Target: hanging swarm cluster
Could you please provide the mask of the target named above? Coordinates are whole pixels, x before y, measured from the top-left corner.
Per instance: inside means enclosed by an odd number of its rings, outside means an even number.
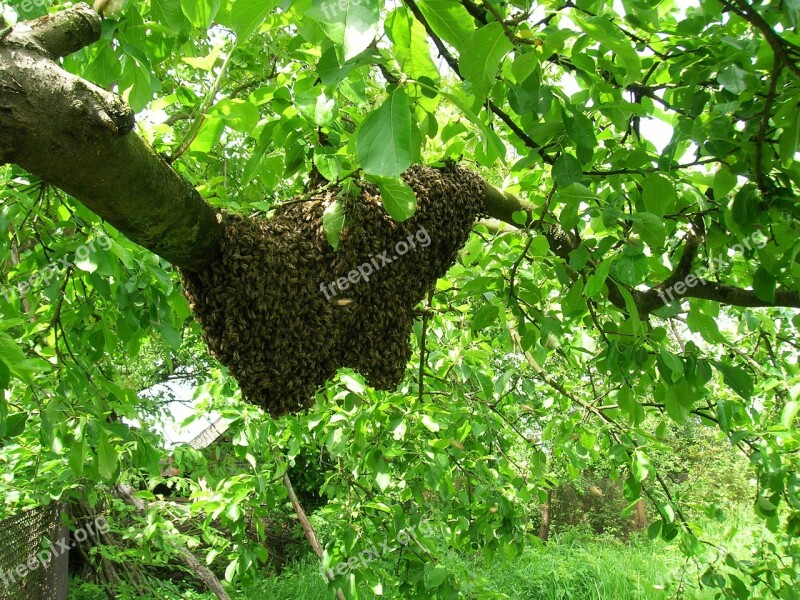
[[[338,189],[321,190],[309,200],[278,208],[275,215],[266,219],[250,219],[228,215],[224,217],[225,233],[220,261],[201,272],[184,272],[184,286],[193,311],[204,330],[204,338],[213,354],[237,379],[246,400],[260,406],[274,416],[299,411],[312,405],[314,393],[342,367],[350,367],[364,375],[368,384],[378,389],[394,389],[401,381],[411,353],[410,336],[415,306],[454,262],[483,206],[484,184],[478,175],[454,165],[442,169],[414,166],[402,175],[417,195],[418,207],[414,216],[401,223],[390,218],[382,207],[378,188],[364,183],[360,196],[348,204],[338,252],[328,243],[322,224],[323,211],[337,198]],[[369,263],[373,272],[340,290],[334,282],[354,271],[366,271]]]

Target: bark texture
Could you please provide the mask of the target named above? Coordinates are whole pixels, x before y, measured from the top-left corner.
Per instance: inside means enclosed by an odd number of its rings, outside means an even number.
[[[70,194],[135,242],[151,250],[176,265],[193,271],[218,255],[222,229],[214,209],[179,175],[133,131],[134,120],[132,111],[119,97],[63,70],[54,60],[95,42],[100,36],[100,17],[84,3],[54,15],[18,25],[0,43],[0,164],[14,163]]]

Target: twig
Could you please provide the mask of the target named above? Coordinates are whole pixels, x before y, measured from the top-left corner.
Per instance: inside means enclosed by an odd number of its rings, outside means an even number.
[[[172,163],[185,153],[191,145],[199,133],[202,126],[205,121],[207,112],[211,107],[221,86],[223,80],[235,50],[234,47],[227,55],[222,64],[211,89],[201,105],[198,116],[188,131],[177,151],[169,158],[168,163]]]
[[[754,167],[757,185],[763,197],[767,200],[771,195],[771,191],[764,172],[763,161],[763,146],[765,142],[769,121],[771,117],[772,108],[776,95],[777,87],[781,74],[783,62],[782,58],[776,52],[774,59],[772,70],[770,76],[771,78],[767,95],[765,100],[764,107],[758,133],[755,139],[755,144],[754,159],[755,163]]]
[[[428,327],[428,323],[430,312],[430,307],[435,290],[433,288],[429,293],[427,300],[427,310],[423,311],[422,329],[421,333],[420,350],[420,364],[419,371],[418,394],[419,401],[423,403],[424,389],[424,384],[426,352],[426,339]]]
[[[323,550],[319,542],[314,529],[309,521],[305,512],[297,497],[290,479],[286,471],[283,476],[283,484],[287,490],[290,502],[300,523],[306,537],[316,555],[321,559],[323,558]],[[346,600],[341,590],[337,588],[336,595],[339,600]]]

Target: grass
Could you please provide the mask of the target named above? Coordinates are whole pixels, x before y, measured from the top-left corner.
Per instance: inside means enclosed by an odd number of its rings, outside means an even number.
[[[477,599],[505,597],[516,600],[658,600],[675,597],[682,560],[677,548],[658,541],[636,540],[624,544],[609,536],[594,536],[572,531],[555,537],[544,547],[530,549],[513,561],[496,563],[450,556],[443,561],[451,572],[464,573],[484,591],[472,596]],[[315,559],[310,558],[292,565],[277,577],[267,577],[231,596],[237,600],[329,600],[333,597],[319,573],[319,565]],[[171,592],[164,590],[157,600],[212,600],[212,596],[193,592]],[[82,591],[75,589],[81,583],[74,580],[70,600],[92,600],[106,597],[89,593],[89,586],[84,586]],[[403,599],[391,590],[385,590],[383,596],[377,597],[364,588],[361,598],[370,599],[380,598]],[[698,593],[686,589],[683,598],[702,600],[713,598],[713,592]],[[138,595],[136,600],[146,600]]]
[[[496,597],[492,592],[502,594],[514,600],[658,600],[675,597],[682,559],[677,549],[660,542],[640,541],[622,543],[609,536],[585,536],[572,532],[555,538],[545,547],[529,550],[514,561],[494,564],[457,558],[447,561],[459,571],[471,573],[477,581],[484,581],[485,592],[477,594],[475,598]],[[319,574],[317,561],[309,560],[298,564],[280,577],[264,579],[241,596],[247,600],[330,600],[331,596]],[[693,593],[690,589],[682,597],[702,600],[713,598],[713,593]],[[378,598],[365,589],[362,597],[369,599]],[[394,594],[385,592],[383,598],[400,598]]]

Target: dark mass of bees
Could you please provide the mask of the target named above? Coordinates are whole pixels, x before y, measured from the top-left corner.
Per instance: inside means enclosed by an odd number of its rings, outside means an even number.
[[[402,175],[417,195],[418,207],[414,216],[403,222],[394,221],[384,210],[377,187],[363,182],[359,196],[344,201],[346,218],[337,252],[328,242],[322,224],[323,211],[339,196],[339,188],[319,189],[306,201],[287,204],[268,218],[251,219],[230,215],[224,216],[225,232],[220,260],[202,272],[183,272],[185,291],[211,352],[238,379],[245,400],[260,406],[274,416],[301,411],[313,404],[315,392],[342,367],[355,368],[375,389],[392,390],[401,382],[411,351],[410,337],[417,304],[454,262],[483,206],[483,182],[476,174],[452,164],[442,169],[414,166]],[[371,275],[341,290],[327,286],[365,263],[380,266]],[[398,242],[413,240],[417,247],[397,256]],[[393,259],[384,265],[380,255]]]

